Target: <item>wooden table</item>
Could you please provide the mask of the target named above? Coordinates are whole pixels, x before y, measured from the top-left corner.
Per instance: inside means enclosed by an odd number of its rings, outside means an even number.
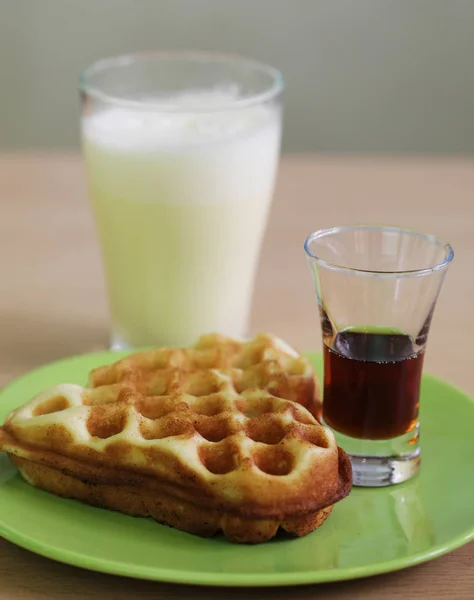
[[[430,336],[425,367],[474,394],[474,376],[471,357],[474,328],[474,279],[472,262],[474,258],[474,159],[378,159],[287,157],[282,162],[276,197],[263,252],[255,298],[252,329],[274,331],[303,350],[319,349],[321,343],[316,305],[302,247],[303,238],[312,230],[326,226],[359,222],[381,222],[397,224],[435,233],[452,243],[456,254],[439,301]],[[60,357],[105,347],[108,330],[104,287],[98,249],[88,204],[80,159],[75,154],[1,155],[0,160],[0,284],[0,385],[34,367]],[[135,598],[237,598],[244,595],[250,598],[378,598],[391,599],[431,598],[473,599],[474,595],[474,543],[427,564],[396,573],[347,583],[286,589],[244,591],[195,588],[129,580],[84,571],[47,560],[0,540],[0,598],[9,600]]]

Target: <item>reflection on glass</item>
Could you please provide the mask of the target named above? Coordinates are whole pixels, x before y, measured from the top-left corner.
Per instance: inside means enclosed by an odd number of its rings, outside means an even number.
[[[0,455],[0,485],[4,484],[16,476],[18,472],[13,466],[8,459],[6,455]]]
[[[371,563],[383,562],[418,553],[428,549],[435,541],[434,527],[426,510],[419,477],[390,490],[355,490],[350,497],[351,501],[344,505],[345,511],[343,522],[338,525],[339,532],[344,531],[344,536],[340,533],[341,542],[339,567],[355,567]]]

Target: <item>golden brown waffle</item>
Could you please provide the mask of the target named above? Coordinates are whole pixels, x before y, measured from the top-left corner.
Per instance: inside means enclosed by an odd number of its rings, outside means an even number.
[[[250,346],[229,341],[225,347],[220,343],[217,364],[215,352],[208,352],[208,337],[194,348],[180,351],[158,350],[136,354],[113,365],[93,370],[89,388],[68,384],[55,386],[12,413],[0,432],[0,449],[9,453],[28,482],[54,493],[135,515],[151,516],[159,521],[192,533],[211,535],[220,529],[231,541],[256,542],[271,539],[280,527],[296,535],[304,535],[317,527],[327,518],[333,504],[349,493],[351,486],[351,470],[347,455],[337,447],[332,432],[321,426],[305,408],[295,402],[277,397],[269,391],[275,384],[270,377],[259,381],[261,390],[252,378],[259,371],[252,366]],[[208,368],[211,364],[225,365],[222,369]],[[284,384],[284,391],[289,389],[286,378],[279,378]]]
[[[261,333],[251,340],[243,342],[216,334],[203,335],[194,346],[187,348],[162,348],[136,353],[111,365],[103,366],[91,372],[89,384],[94,387],[127,381],[139,384],[145,393],[165,394],[167,386],[175,392],[189,372],[205,369],[217,369],[225,372],[231,376],[235,387],[239,392],[253,388],[265,390],[278,397],[298,402],[315,414],[320,398],[320,391],[314,371],[309,361],[298,353],[285,342],[276,336]]]

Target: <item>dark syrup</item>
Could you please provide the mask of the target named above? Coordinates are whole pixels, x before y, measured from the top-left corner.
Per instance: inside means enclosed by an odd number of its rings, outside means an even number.
[[[353,330],[347,330],[337,334],[330,348],[324,343],[324,389],[323,418],[326,423],[343,434],[360,439],[383,440],[403,435],[414,428],[418,419],[419,395],[424,353],[414,351],[412,339],[407,335],[396,333],[376,333]]]

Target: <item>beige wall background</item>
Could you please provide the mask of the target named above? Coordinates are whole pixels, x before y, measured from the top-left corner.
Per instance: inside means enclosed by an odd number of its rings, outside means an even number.
[[[281,68],[287,81],[284,150],[301,152],[474,153],[474,0],[0,0],[0,148],[57,148],[78,146],[77,124],[78,112],[77,80],[81,69],[100,57],[137,50],[191,48],[225,51],[247,55],[270,63]]]

